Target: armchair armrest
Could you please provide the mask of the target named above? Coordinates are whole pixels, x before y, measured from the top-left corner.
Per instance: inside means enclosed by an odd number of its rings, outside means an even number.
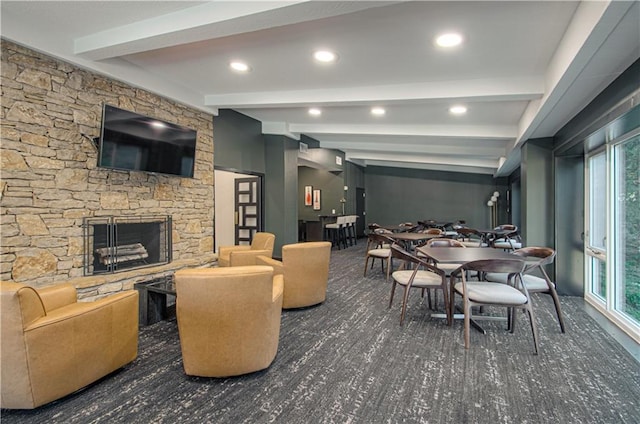
[[[60,284],[38,289],[37,290],[43,304],[46,314],[54,310],[77,302],[77,293],[75,288],[70,284]]]
[[[129,308],[134,311],[137,311],[138,297],[138,292],[133,290],[117,293],[95,301],[89,302],[75,302],[71,304],[63,305],[53,310],[49,310],[46,316],[39,319],[30,324],[24,331],[34,330],[61,322],[75,319],[92,311],[105,310],[110,307],[115,308]],[[125,318],[127,314],[122,314]],[[135,317],[137,321],[137,313]]]
[[[267,265],[273,267],[274,271],[274,275],[282,275],[284,272],[284,267],[282,262],[266,256],[261,255],[256,258],[256,265]]]
[[[251,245],[235,245],[231,246],[220,246],[219,249],[219,256],[223,256],[227,255],[228,256],[231,252],[242,251],[246,251],[251,249]]]
[[[284,292],[284,281],[283,277],[280,273],[279,275],[274,275],[273,280],[273,288],[272,297],[273,303],[279,303],[281,306]]]

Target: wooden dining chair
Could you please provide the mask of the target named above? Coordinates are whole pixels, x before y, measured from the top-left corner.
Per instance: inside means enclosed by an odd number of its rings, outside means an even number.
[[[466,263],[451,274],[450,310],[454,310],[456,294],[463,297],[464,325],[464,340],[466,349],[470,348],[470,325],[472,317],[472,306],[494,306],[507,308],[508,324],[508,330],[512,333],[514,332],[516,316],[515,309],[523,309],[528,315],[533,335],[534,349],[535,354],[538,354],[538,334],[529,293],[522,283],[522,273],[526,267],[524,259],[498,259],[474,261]],[[509,276],[506,284],[489,281],[468,281],[466,275],[468,271],[475,271],[481,274],[490,273],[503,273]]]
[[[391,247],[391,256],[399,261],[400,265],[392,274],[392,285],[389,303],[389,308],[392,307],[395,290],[397,285],[403,286],[404,290],[401,312],[400,325],[402,325],[405,317],[409,293],[412,288],[416,288],[421,289],[423,296],[427,290],[429,306],[431,308],[430,289],[442,290],[448,325],[451,325],[453,316],[451,312],[448,300],[448,293],[446,275],[443,271],[430,264],[425,260],[421,259],[402,248],[399,244],[395,243]]]
[[[544,267],[554,262],[556,254],[555,250],[545,247],[525,247],[514,251],[511,254],[519,256],[526,260],[526,266],[523,272],[523,283],[530,294],[539,293],[550,295],[553,300],[561,332],[565,334],[565,326],[555,283],[552,282]],[[488,281],[506,283],[508,279],[508,274],[502,273],[490,273],[485,276]],[[541,276],[532,275],[536,272],[539,272]]]
[[[372,269],[376,258],[381,260],[382,271],[385,272],[385,261],[387,266],[386,273],[386,279],[389,280],[390,270],[392,266],[391,249],[390,248],[394,241],[383,233],[372,232],[368,236],[366,251],[364,271],[364,278],[366,275],[369,261],[371,258],[371,267]]]

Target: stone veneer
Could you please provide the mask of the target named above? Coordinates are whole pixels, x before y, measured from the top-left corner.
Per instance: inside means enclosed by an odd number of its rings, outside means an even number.
[[[146,91],[77,67],[2,39],[1,54],[1,134],[0,215],[1,231],[0,278],[37,287],[69,281],[78,288],[80,297],[93,298],[132,287],[135,282],[151,277],[162,276],[182,267],[207,265],[216,259],[213,250],[214,185],[213,168],[213,116]],[[97,168],[97,149],[91,139],[99,136],[103,102],[198,130],[194,179]],[[83,218],[105,216],[137,216],[150,214],[173,216],[173,263],[107,275],[83,277]]]

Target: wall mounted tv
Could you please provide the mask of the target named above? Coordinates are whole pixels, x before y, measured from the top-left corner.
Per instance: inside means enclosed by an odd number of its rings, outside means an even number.
[[[99,142],[98,166],[105,168],[142,171],[156,173],[193,177],[197,134],[195,130],[142,115],[105,104],[103,110],[101,134]]]

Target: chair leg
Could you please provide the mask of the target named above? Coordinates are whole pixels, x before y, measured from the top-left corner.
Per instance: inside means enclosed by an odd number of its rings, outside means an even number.
[[[364,275],[362,276],[366,277],[368,263],[369,261],[369,256],[367,256],[365,260],[364,273]],[[372,261],[372,268],[373,266],[373,259]]]
[[[403,324],[404,319],[406,311],[407,302],[410,289],[408,286],[404,286],[404,291],[402,307],[401,311],[400,326],[404,325]]]
[[[469,349],[470,345],[470,331],[471,309],[471,304],[465,298],[464,303],[464,335],[465,349]]]
[[[530,321],[532,332],[534,344],[534,351],[537,356],[539,351],[538,342],[538,336],[537,327],[535,321],[533,310],[533,309],[530,302],[526,308]]]
[[[393,299],[394,297],[395,289],[397,284],[395,280],[394,280],[392,284],[390,299],[389,304],[389,310],[392,306]]]
[[[561,330],[562,333],[565,333],[565,326],[560,306],[560,303],[559,298],[556,291],[552,290],[549,292],[552,297],[556,310],[556,312]]]
[[[447,288],[445,287],[441,290],[443,291],[443,295],[445,311],[447,318],[447,325],[450,326],[452,325],[452,314],[450,308],[449,300],[448,297]]]

